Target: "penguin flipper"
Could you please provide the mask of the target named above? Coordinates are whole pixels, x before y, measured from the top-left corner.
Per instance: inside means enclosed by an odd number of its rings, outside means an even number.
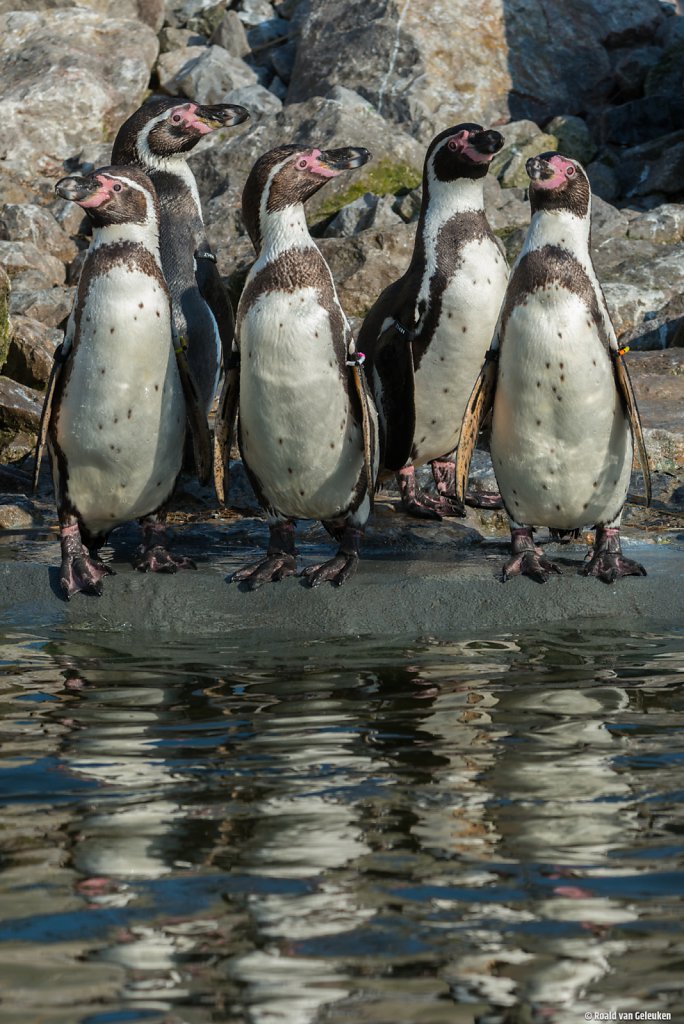
[[[228,366],[230,361],[232,342],[234,334],[234,314],[230,299],[221,279],[214,254],[207,249],[195,252],[196,282],[201,295],[210,308],[218,327],[221,344],[224,368]]]
[[[646,507],[650,506],[652,497],[652,487],[650,470],[641,421],[629,373],[621,351],[612,350],[616,384],[629,418],[631,429],[636,450],[643,476],[646,495]]]
[[[384,423],[384,443],[381,453],[383,469],[398,472],[410,458],[415,428],[415,392],[413,358],[411,342],[395,328],[388,329],[379,342],[373,357],[374,372],[378,374],[382,387],[376,401],[381,404]]]
[[[238,406],[240,377],[239,352],[233,348],[227,365],[224,385],[216,415],[214,433],[214,483],[217,496],[220,504],[226,505],[229,486],[229,463]]]
[[[364,448],[364,463],[366,475],[368,495],[372,505],[375,488],[375,482],[373,468],[375,464],[376,435],[375,422],[370,409],[371,398],[362,364],[363,360],[352,354],[347,362],[350,367],[355,390],[358,397],[361,409],[361,418]]]
[[[39,481],[41,464],[46,444],[52,413],[52,407],[56,390],[61,374],[65,357],[65,346],[60,344],[54,352],[53,362],[49,377],[42,410],[35,452],[32,488],[33,494],[37,492]]]
[[[211,443],[208,424],[202,410],[202,404],[197,386],[186,356],[186,343],[183,338],[174,346],[177,364],[185,398],[187,423],[191,433],[198,480],[203,485],[207,484],[211,477],[211,460],[212,456]]]
[[[464,505],[470,467],[478,436],[483,422],[493,404],[496,387],[498,356],[498,350],[490,347],[464,412],[456,455],[456,466],[455,473],[456,481],[455,492],[457,501]]]

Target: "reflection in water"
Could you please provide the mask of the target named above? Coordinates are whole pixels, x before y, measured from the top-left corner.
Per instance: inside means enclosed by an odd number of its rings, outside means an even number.
[[[0,683],[5,844],[0,877],[3,911],[0,981],[6,988],[4,1023],[38,1017],[47,1024],[202,1024],[213,1021],[277,1024],[497,1022],[576,1022],[586,1011],[668,1009],[676,1020],[682,994],[681,786],[684,647],[681,636],[627,636],[593,631],[453,642],[436,639],[383,645],[354,641],[252,651],[202,644],[129,652],[125,641],[9,638]]]

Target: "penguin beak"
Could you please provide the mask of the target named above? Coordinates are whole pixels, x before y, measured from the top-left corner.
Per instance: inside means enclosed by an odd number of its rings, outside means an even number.
[[[334,172],[339,172],[345,170],[354,169],[364,165],[372,158],[372,154],[364,148],[350,147],[345,148],[334,149],[321,152],[318,158],[319,163]]]
[[[231,127],[242,123],[249,119],[250,115],[246,108],[239,105],[229,104],[219,104],[215,105],[199,105],[195,113],[195,120],[206,126],[212,131],[224,127]]]
[[[91,177],[75,176],[69,176],[58,181],[55,186],[55,191],[61,198],[78,203],[88,199],[101,188],[101,183]]]
[[[504,143],[504,137],[497,130],[484,130],[479,132],[471,134],[469,138],[469,145],[479,153],[488,156],[492,156],[500,150]]]
[[[556,173],[556,169],[547,161],[541,157],[537,156],[528,159],[526,163],[526,172],[532,181],[544,181],[552,179]]]

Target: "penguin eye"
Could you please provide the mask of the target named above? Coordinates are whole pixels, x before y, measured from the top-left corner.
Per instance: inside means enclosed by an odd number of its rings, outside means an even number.
[[[571,165],[567,167],[566,172],[566,177],[570,177],[574,176],[576,172],[575,168]]]
[[[173,114],[173,115],[171,119],[174,123],[179,124],[182,120],[182,116],[178,113]]]
[[[459,149],[458,141],[454,136],[448,142],[448,149],[452,151]]]
[[[118,192],[122,190],[122,186],[120,183],[116,182],[112,185],[113,191]]]
[[[303,170],[307,168],[308,166],[307,160],[304,158],[300,158],[297,162],[296,166],[298,167],[296,168]]]

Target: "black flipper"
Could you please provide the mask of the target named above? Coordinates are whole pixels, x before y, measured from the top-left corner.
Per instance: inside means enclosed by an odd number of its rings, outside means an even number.
[[[60,344],[55,351],[43,405],[35,453],[32,492],[36,493],[38,488],[42,458],[44,452],[52,414],[52,408],[54,397],[66,357],[64,344]]]
[[[361,409],[361,417],[364,447],[364,458],[368,493],[372,506],[375,490],[374,468],[375,463],[376,441],[375,425],[370,406],[371,399],[363,367],[364,358],[359,354],[351,353],[346,363],[350,368],[355,391],[358,397]]]
[[[368,368],[367,375],[371,390],[381,415],[381,420],[384,425],[381,461],[384,469],[397,472],[409,461],[415,430],[415,402],[413,357],[411,341],[406,328],[395,321],[378,339],[373,351],[372,366]],[[377,372],[381,385],[380,390],[375,387],[374,376]],[[359,337],[358,346],[362,347],[363,339]]]
[[[459,441],[456,453],[456,483],[455,492],[457,501],[464,505],[469,476],[470,466],[480,430],[487,414],[493,405],[496,386],[498,363],[498,349],[490,347],[464,412]]]
[[[188,426],[192,436],[195,461],[199,482],[204,485],[208,483],[211,477],[211,465],[212,459],[211,440],[207,421],[203,412],[199,392],[186,355],[187,342],[182,337],[174,346],[178,368],[183,388],[186,405],[186,414]]]
[[[230,451],[233,443],[239,396],[240,376],[239,350],[233,348],[226,367],[225,380],[215,420],[214,435],[214,481],[216,493],[219,501],[222,505],[226,504],[229,486],[229,469]]]
[[[652,489],[650,470],[640,417],[629,373],[623,357],[623,350],[611,350],[613,361],[616,384],[624,404],[629,420],[638,459],[642,470],[647,507],[651,505]]]
[[[230,360],[234,333],[234,315],[230,299],[221,279],[216,262],[216,258],[207,245],[206,246],[195,251],[196,277],[197,286],[202,297],[208,304],[217,323],[221,342],[224,369],[228,366]]]

